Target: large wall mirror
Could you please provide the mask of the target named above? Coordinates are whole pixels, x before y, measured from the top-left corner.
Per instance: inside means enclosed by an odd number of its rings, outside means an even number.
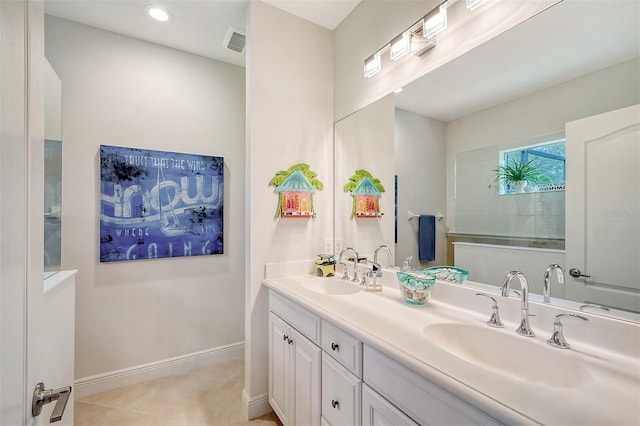
[[[566,300],[608,306],[611,311],[589,306],[590,312],[637,320],[640,309],[640,139],[635,105],[640,104],[640,5],[630,1],[586,2],[565,0],[404,87],[403,92],[394,95],[394,111],[389,112],[387,97],[336,123],[336,154],[348,151],[347,145],[364,138],[357,136],[357,129],[367,128],[369,136],[383,122],[382,134],[388,134],[389,113],[394,123],[394,156],[368,166],[387,178],[395,174],[384,195],[395,203],[390,212],[365,230],[382,229],[376,236],[363,238],[348,229],[365,227],[344,220],[343,188],[336,178],[336,240],[342,245],[351,245],[371,255],[376,243],[391,246],[396,266],[412,256],[416,268],[455,263],[470,270],[470,280],[499,287],[508,271],[516,269],[526,273],[533,293],[542,293],[544,269],[553,262],[566,268],[566,284],[552,286],[553,303],[562,303]],[[526,183],[523,190],[496,180],[496,168],[515,159],[526,161],[537,158],[550,159],[543,180]],[[418,252],[418,222],[413,215],[437,215],[435,261],[420,262]],[[603,135],[584,136],[584,128],[594,127],[592,120],[617,120],[614,111],[619,111],[632,121],[606,133],[606,125],[594,125]],[[336,155],[336,177],[345,164],[353,165]],[[592,277],[571,277],[568,272],[573,267]]]

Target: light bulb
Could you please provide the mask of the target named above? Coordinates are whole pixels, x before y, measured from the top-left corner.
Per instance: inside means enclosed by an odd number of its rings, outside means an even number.
[[[171,14],[161,8],[160,8],[156,6],[150,6],[146,8],[147,13],[154,19],[161,22],[167,22],[171,20],[172,18]]]

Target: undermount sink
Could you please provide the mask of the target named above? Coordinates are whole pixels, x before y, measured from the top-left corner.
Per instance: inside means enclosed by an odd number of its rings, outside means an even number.
[[[591,374],[570,353],[538,344],[541,342],[527,340],[531,338],[506,334],[500,330],[472,325],[451,323],[442,323],[426,326],[423,331],[427,339],[442,349],[459,358],[468,362],[503,375],[530,383],[535,383],[553,387],[568,388],[580,387],[592,380]]]
[[[313,279],[305,280],[302,285],[306,289],[320,294],[331,295],[352,295],[362,290],[359,287],[347,281],[340,280],[339,278],[315,278]]]

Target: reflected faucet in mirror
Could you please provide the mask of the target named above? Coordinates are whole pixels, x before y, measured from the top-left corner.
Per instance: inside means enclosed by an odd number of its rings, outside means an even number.
[[[374,264],[378,265],[378,269],[374,269],[375,272],[378,277],[382,277],[382,270],[380,267],[381,264],[378,260],[378,254],[381,249],[385,249],[388,257],[387,264],[387,266],[393,266],[392,259],[392,255],[391,251],[388,246],[384,245],[380,245],[375,249],[374,254],[374,261],[373,259]]]
[[[550,288],[551,282],[551,274],[555,269],[557,277],[558,284],[564,284],[564,270],[560,265],[556,264],[552,264],[547,267],[544,276],[544,280],[543,299],[544,303],[551,303],[551,292]]]
[[[502,297],[509,297],[510,291],[510,283],[514,277],[518,277],[521,288],[521,319],[520,326],[516,329],[516,333],[528,337],[532,337],[536,334],[531,330],[528,317],[529,317],[529,313],[528,298],[529,288],[527,280],[524,274],[519,271],[512,271],[505,277],[502,289]]]

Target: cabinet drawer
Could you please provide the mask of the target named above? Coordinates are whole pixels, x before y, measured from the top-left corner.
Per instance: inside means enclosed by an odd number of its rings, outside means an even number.
[[[429,424],[444,425],[459,424],[498,425],[499,423],[412,371],[374,349],[366,345],[363,349],[363,371],[364,381],[381,395],[420,424]]]
[[[350,425],[359,426],[361,423],[361,391],[362,385],[361,381],[348,370],[337,362],[323,351],[322,355],[321,384],[322,389],[321,404],[321,409],[322,423],[333,426],[339,426]]]
[[[358,377],[362,379],[362,343],[356,338],[330,323],[322,319],[321,324],[321,346],[325,352],[329,354]]]
[[[290,301],[274,291],[270,291],[269,303],[270,311],[275,313],[302,334],[316,344],[320,344],[320,318]]]

